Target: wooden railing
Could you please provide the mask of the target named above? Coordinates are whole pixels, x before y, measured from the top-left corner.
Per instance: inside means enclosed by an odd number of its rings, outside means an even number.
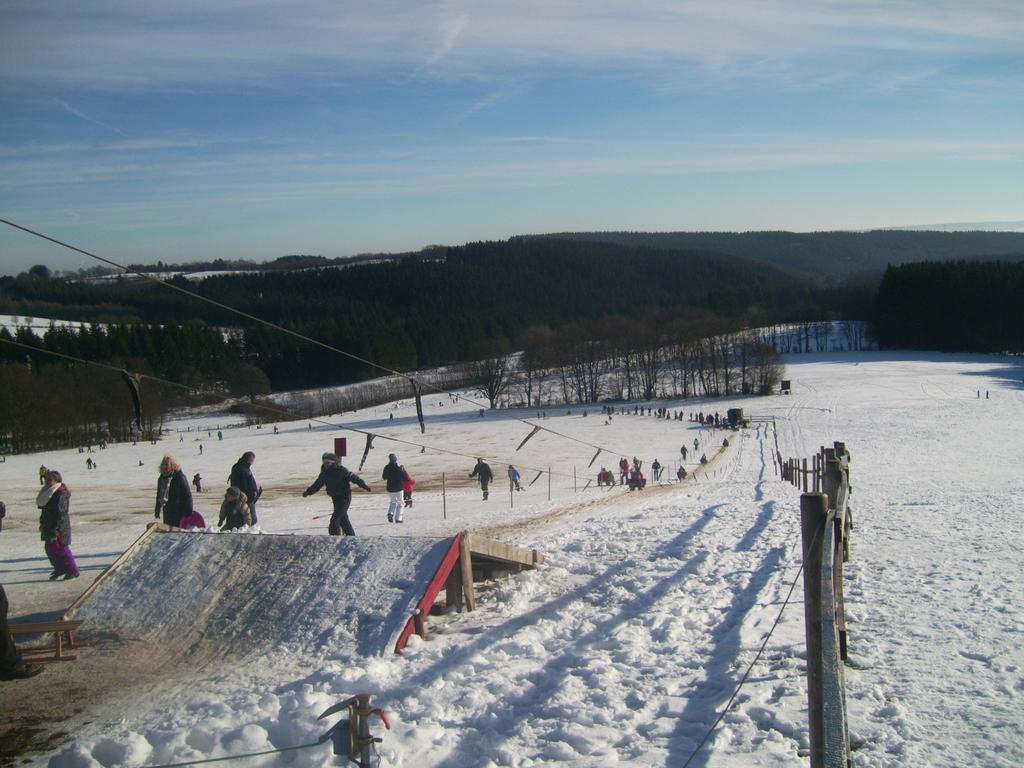
[[[849,558],[849,535],[853,528],[850,507],[849,456],[843,443],[837,442],[833,448],[825,448],[813,459],[809,468],[806,460],[781,462],[783,477],[804,490],[800,500],[808,679],[808,702],[810,726],[810,768],[848,768],[850,761],[843,662],[847,660],[848,641],[844,607],[843,566]]]

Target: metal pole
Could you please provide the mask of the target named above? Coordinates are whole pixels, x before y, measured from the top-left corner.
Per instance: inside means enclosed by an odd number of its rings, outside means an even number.
[[[549,465],[548,470],[548,501],[552,500],[551,499],[551,470]]]
[[[358,703],[356,723],[349,726],[355,727],[359,752],[359,764],[361,768],[368,768],[371,764],[371,747],[373,740],[369,730],[368,718],[370,714],[369,694],[357,694]]]
[[[577,482],[576,467],[574,464],[573,468],[574,488],[574,493],[578,492]]]
[[[442,492],[443,514],[443,519],[446,520],[447,519],[446,510],[446,481],[445,474],[446,473],[442,472]]]

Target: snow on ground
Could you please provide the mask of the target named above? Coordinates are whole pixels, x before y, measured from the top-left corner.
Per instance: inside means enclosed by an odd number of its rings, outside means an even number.
[[[360,536],[435,535],[480,528],[545,553],[549,564],[482,587],[476,612],[433,618],[427,642],[414,638],[403,655],[361,655],[353,643],[330,641],[299,656],[268,650],[237,664],[191,665],[174,646],[157,642],[123,663],[133,674],[113,681],[59,724],[67,733],[34,762],[56,766],[149,765],[313,742],[326,728],[316,717],[330,704],[364,690],[389,712],[393,724],[380,747],[384,766],[684,765],[705,766],[804,765],[807,735],[800,584],[731,710],[703,748],[697,751],[781,611],[800,566],[798,491],[779,480],[774,455],[807,457],[834,440],[845,440],[852,456],[853,552],[846,571],[851,663],[846,672],[855,766],[1024,764],[1021,546],[1018,539],[1024,366],[1013,358],[887,353],[799,355],[787,361],[793,396],[658,403],[691,412],[741,406],[757,420],[695,482],[651,487],[640,493],[584,487],[602,463],[611,469],[620,456],[659,459],[672,472],[682,443],[713,455],[725,434],[630,412],[607,421],[595,408],[548,409],[545,425],[608,450],[587,470],[594,448],[540,432],[517,454],[514,449],[530,430],[513,417],[536,417],[536,412],[488,412],[482,419],[468,402],[426,401],[427,433],[420,436],[411,402],[344,415],[330,420],[432,447],[424,450],[378,438],[363,473],[374,493],[355,492],[352,519]],[[211,490],[197,497],[197,508],[212,519],[231,463],[246,449],[257,452],[254,474],[266,490],[259,506],[260,525],[267,532],[317,534],[326,530],[327,497],[300,498],[340,430],[305,422],[226,429],[216,438],[217,416],[175,423],[181,429],[156,445],[113,445],[92,455],[100,465],[90,472],[77,450],[9,458],[0,465],[0,495],[9,508],[0,542],[0,574],[17,617],[59,614],[151,521],[157,462],[166,451],[177,455],[188,475],[200,471]],[[51,583],[34,522],[38,464],[61,468],[72,490],[74,548],[84,572],[79,581]],[[391,450],[418,480],[414,506],[403,526],[388,524],[380,472]],[[88,684],[74,675],[107,664],[97,649],[28,681],[3,684],[32,696]],[[335,760],[326,746],[246,761],[246,765],[332,765]],[[477,454],[489,458],[499,478],[487,503],[467,476]],[[526,483],[551,466],[550,501],[546,475],[520,493],[508,493],[500,459],[518,461]],[[349,433],[348,467],[357,467],[363,437]]]

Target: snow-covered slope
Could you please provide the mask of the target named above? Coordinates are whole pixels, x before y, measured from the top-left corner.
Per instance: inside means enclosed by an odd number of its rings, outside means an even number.
[[[621,454],[674,467],[682,444],[713,455],[724,437],[687,423],[636,415],[548,411],[546,425],[607,449],[588,470],[593,448],[541,433],[515,453],[528,429],[505,413],[478,416],[470,405],[427,401],[427,435],[420,436],[411,405],[345,415],[344,421],[379,434],[489,458],[500,478],[506,461],[517,461],[527,482],[548,465],[555,471],[548,500],[547,476],[511,495],[499,481],[485,504],[467,477],[473,459],[377,440],[364,474],[376,492],[355,494],[352,519],[359,535],[441,535],[462,528],[500,527],[503,538],[545,552],[548,565],[493,583],[478,594],[478,611],[432,620],[429,641],[414,639],[403,656],[363,656],[355,647],[332,642],[298,656],[272,653],[235,665],[187,669],[120,691],[60,724],[71,734],[44,756],[53,766],[158,764],[313,742],[326,729],[316,716],[336,700],[367,690],[393,718],[380,749],[385,766],[682,766],[806,765],[807,728],[800,584],[787,602],[800,568],[798,491],[777,479],[775,440],[784,456],[807,456],[836,439],[845,441],[852,455],[853,556],[846,570],[851,662],[846,674],[855,766],[1024,765],[1023,582],[1019,541],[1024,368],[1017,359],[975,356],[865,353],[798,356],[787,361],[794,395],[666,404],[689,413],[740,405],[757,420],[694,482],[651,487],[640,493],[583,486],[600,465],[613,466]],[[18,617],[65,607],[85,585],[51,582],[34,526],[35,471],[40,463],[64,468],[72,488],[76,551],[91,574],[114,559],[152,517],[155,463],[164,450],[177,451],[187,471],[221,479],[242,450],[256,450],[255,474],[265,489],[259,520],[269,532],[322,533],[327,498],[299,498],[337,432],[298,425],[226,430],[220,442],[199,422],[168,446],[113,446],[97,454],[101,467],[88,474],[76,452],[9,458],[0,471],[9,517],[0,539],[0,571]],[[418,479],[415,504],[402,531],[387,523],[379,473],[391,449]],[[102,656],[103,648],[17,685],[26,697],[83,683],[74,674]],[[248,761],[248,765],[332,765],[327,746]],[[710,730],[751,664],[750,675],[717,730]],[[207,493],[197,503],[209,520],[220,494]],[[781,611],[781,620],[756,656]]]

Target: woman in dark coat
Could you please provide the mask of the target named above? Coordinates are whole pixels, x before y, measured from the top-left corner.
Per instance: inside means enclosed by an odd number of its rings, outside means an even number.
[[[43,541],[45,550],[53,568],[50,579],[54,580],[58,578],[71,579],[79,577],[79,570],[70,547],[71,541],[70,512],[70,491],[63,483],[61,474],[55,470],[49,470],[44,479],[45,484],[37,496],[37,506],[41,508],[40,525],[40,534]]]
[[[180,466],[172,456],[168,455],[163,458],[160,467],[161,474],[158,483],[155,511],[155,517],[160,518],[162,513],[164,523],[170,526],[178,527],[182,517],[189,515],[193,509],[193,498],[188,480]]]

